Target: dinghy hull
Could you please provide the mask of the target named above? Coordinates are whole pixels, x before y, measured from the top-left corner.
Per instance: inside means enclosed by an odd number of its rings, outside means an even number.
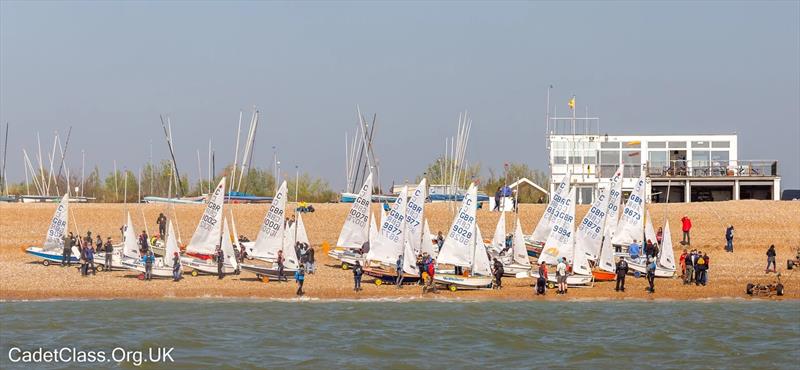
[[[575,274],[567,276],[567,286],[589,286],[592,282],[592,276],[588,275],[576,275]],[[554,273],[550,273],[547,280],[550,282],[557,283],[556,277]],[[538,271],[532,271],[530,275],[535,279],[538,279],[539,277]]]
[[[31,246],[24,251],[27,253],[37,257],[48,262],[44,264],[48,266],[50,262],[60,263],[63,259],[61,251],[46,250],[41,247],[35,246]],[[77,248],[73,247],[72,250],[72,254],[70,258],[70,263],[80,263],[79,259],[80,253]]]
[[[595,281],[613,281],[617,278],[615,273],[599,270],[592,270],[592,275]]]
[[[455,290],[454,287],[458,289],[478,289],[491,288],[493,281],[493,277],[477,276],[466,276],[451,274],[436,274],[434,277],[434,283],[440,284],[448,286],[451,290]]]
[[[364,274],[376,278],[375,285],[381,285],[385,283],[394,284],[397,278],[397,274],[395,271],[374,267],[364,267]],[[418,282],[420,278],[419,275],[404,274],[403,283],[409,283]]]
[[[674,276],[676,270],[666,269],[661,266],[657,266],[655,273],[655,277],[662,278],[670,278]],[[642,274],[646,274],[646,266],[643,264],[629,260],[628,265],[630,269],[629,271],[632,275],[634,272],[638,272]]]
[[[262,279],[266,277],[277,280],[278,278],[278,271],[277,267],[269,267],[260,265],[246,264],[241,264],[240,266],[242,270],[256,274],[256,276]],[[293,269],[285,268],[283,272],[283,276],[288,279],[294,279],[295,273],[298,269]]]
[[[194,277],[198,273],[202,273],[214,275],[217,275],[218,268],[216,263],[211,263],[210,258],[206,260],[192,258],[182,257],[181,262],[183,268],[189,268],[193,269],[192,274]],[[231,265],[226,262],[223,266],[223,272],[226,274],[234,274],[237,270]]]

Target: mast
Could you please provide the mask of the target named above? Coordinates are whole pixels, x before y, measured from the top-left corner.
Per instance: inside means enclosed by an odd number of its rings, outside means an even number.
[[[175,178],[178,183],[178,187],[176,190],[176,196],[180,197],[182,187],[182,183],[176,161],[174,151],[171,132],[171,122],[169,122],[169,117],[167,117],[167,123],[164,119],[160,114],[160,118],[165,137],[172,160],[173,170],[175,174]],[[167,127],[168,122],[169,124],[169,131]]]

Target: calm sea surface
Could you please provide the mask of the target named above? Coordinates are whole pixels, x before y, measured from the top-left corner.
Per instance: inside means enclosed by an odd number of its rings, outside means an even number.
[[[632,302],[604,301],[538,302],[324,301],[204,300],[152,300],[0,302],[0,368],[56,368],[95,367],[99,364],[68,363],[25,365],[9,361],[12,347],[25,351],[67,347],[79,351],[104,351],[107,357],[122,355],[122,350],[142,351],[146,360],[148,348],[175,347],[170,356],[177,362],[168,364],[142,363],[140,368],[307,368],[311,369],[346,368],[563,368],[800,368],[800,301],[690,301]],[[134,358],[126,362],[104,361],[100,367],[135,368]]]

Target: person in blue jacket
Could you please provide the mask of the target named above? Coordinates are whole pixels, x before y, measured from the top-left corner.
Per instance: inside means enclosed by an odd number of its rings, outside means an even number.
[[[151,280],[152,276],[152,266],[154,262],[155,257],[152,251],[153,250],[147,250],[142,258],[142,260],[145,265],[145,280]]]
[[[298,285],[298,290],[297,288],[296,294],[299,296],[304,295],[303,287],[305,275],[305,268],[304,266],[300,266],[295,273],[295,280]]]
[[[628,250],[630,257],[634,262],[637,262],[640,254],[640,247],[637,243],[637,239],[634,239]]]

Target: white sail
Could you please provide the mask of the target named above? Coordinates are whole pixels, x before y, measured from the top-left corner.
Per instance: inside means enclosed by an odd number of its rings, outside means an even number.
[[[592,260],[596,260],[599,254],[603,235],[603,229],[607,218],[611,192],[616,188],[618,184],[621,186],[622,172],[623,167],[621,165],[613,176],[609,187],[601,191],[598,197],[596,197],[591,206],[576,230],[576,245],[580,246],[587,253],[587,257]]]
[[[173,226],[171,220],[168,223],[165,249],[164,262],[168,267],[173,267],[173,263],[174,253],[178,253],[180,256],[180,251],[175,234]]]
[[[473,256],[472,257],[473,260],[471,265],[472,275],[488,276],[492,276],[492,270],[491,263],[488,256],[485,244],[482,237],[480,230],[476,222],[475,224],[475,232]]]
[[[621,216],[617,230],[612,240],[612,244],[623,245],[629,244],[635,239],[640,241],[644,224],[645,184],[645,174],[643,171],[636,184],[627,201],[623,212]]]
[[[659,264],[666,269],[675,270],[676,266],[669,225],[668,220],[665,220],[665,225],[663,231],[662,238],[663,236],[662,244],[660,247]]]
[[[278,251],[282,249],[285,227],[285,210],[287,199],[287,182],[283,181],[275,195],[266,213],[253,246],[253,256],[262,258],[273,259],[277,257]]]
[[[604,237],[598,261],[597,267],[604,271],[611,272],[616,272],[614,261],[614,249],[611,243],[611,233],[609,233]]]
[[[137,238],[135,234],[134,229],[131,218],[129,212],[127,215],[127,220],[125,228],[123,232],[123,256],[132,258],[137,259],[139,258],[139,254],[137,242]]]
[[[213,254],[220,240],[223,215],[223,205],[225,193],[225,178],[224,176],[210,197],[205,210],[202,216],[187,248],[187,252],[203,254]]]
[[[371,245],[375,240],[376,240],[379,234],[376,222],[376,218],[374,214],[370,211],[370,216],[369,234],[368,239]]]
[[[624,172],[622,172],[623,166],[621,165],[619,170],[617,171],[623,174],[616,182],[612,182],[611,185],[608,200],[607,216],[603,234],[611,242],[611,238],[616,233],[619,222],[619,209],[621,204],[622,190],[622,185]]]
[[[404,226],[405,211],[407,199],[407,187],[403,187],[400,193],[389,212],[383,217],[380,230],[376,238],[370,244],[370,248],[366,257],[368,261],[377,261],[391,265],[395,263],[398,257],[403,253],[404,233]]]
[[[424,240],[422,240],[423,234],[424,207],[426,196],[426,179],[423,178],[411,195],[406,207],[406,213],[405,217],[406,227],[405,234],[415,256],[421,252]]]
[[[234,234],[235,246],[238,246],[239,242],[239,234],[236,226],[235,221],[232,210],[231,208],[230,213],[231,226],[233,234]]]
[[[649,240],[654,244],[657,244],[656,234],[650,214],[648,209],[645,214],[646,214],[646,220],[644,233],[644,237],[642,245],[646,245],[646,241]]]
[[[584,249],[580,247],[576,244],[573,244],[574,250],[572,258],[572,273],[579,275],[591,275],[591,267],[588,260],[587,253]]]
[[[506,231],[506,221],[505,212],[501,212],[498,222],[496,226],[495,230],[491,244],[491,248],[499,251],[505,249]]]
[[[63,238],[68,229],[68,207],[69,201],[68,194],[65,194],[59,204],[51,220],[43,246],[43,250],[59,250],[63,248],[64,239]]]
[[[238,262],[235,256],[235,252],[233,248],[232,239],[231,233],[228,225],[227,218],[224,218],[223,223],[223,227],[221,239],[221,249],[222,249],[225,261],[223,262],[228,262],[234,269],[238,269]]]
[[[427,219],[425,219],[424,224],[424,229],[422,243],[421,248],[421,252],[426,253],[431,256],[435,256],[438,249],[433,243],[434,238],[431,232]]]
[[[562,198],[560,204],[564,204],[565,207],[558,206],[566,210],[555,213],[555,222],[549,235],[539,256],[538,263],[557,264],[558,257],[569,258],[573,258],[574,250],[573,244],[574,240],[575,208],[574,195],[575,197],[575,189],[573,188],[566,197]]]
[[[404,242],[403,261],[402,269],[405,274],[415,275],[415,276],[419,275],[418,267],[416,264],[416,254],[413,250],[408,239]]]
[[[348,214],[340,233],[336,246],[353,249],[361,248],[362,244],[368,240],[369,228],[370,208],[372,193],[372,174],[370,173],[359,192]]]
[[[516,222],[512,245],[513,251],[513,261],[518,264],[526,266],[530,266],[530,260],[528,255],[520,220],[518,218]]]
[[[457,266],[470,266],[473,253],[475,236],[476,222],[476,206],[477,190],[474,184],[471,184],[465,196],[462,201],[462,204],[452,223],[452,225],[438,254],[437,263],[442,264],[449,264]]]
[[[302,213],[298,212],[296,218],[295,224],[297,229],[296,230],[297,239],[296,237],[297,242],[308,244],[310,248],[310,243],[304,223],[302,219]]]
[[[383,223],[387,218],[387,213],[385,210],[384,205],[382,202],[380,209],[380,213],[381,217],[380,222]]]
[[[565,199],[569,193],[571,176],[568,172],[556,188],[555,188],[548,206],[539,221],[531,236],[531,239],[534,244],[542,245],[547,239],[559,214],[565,212],[567,205]]]

